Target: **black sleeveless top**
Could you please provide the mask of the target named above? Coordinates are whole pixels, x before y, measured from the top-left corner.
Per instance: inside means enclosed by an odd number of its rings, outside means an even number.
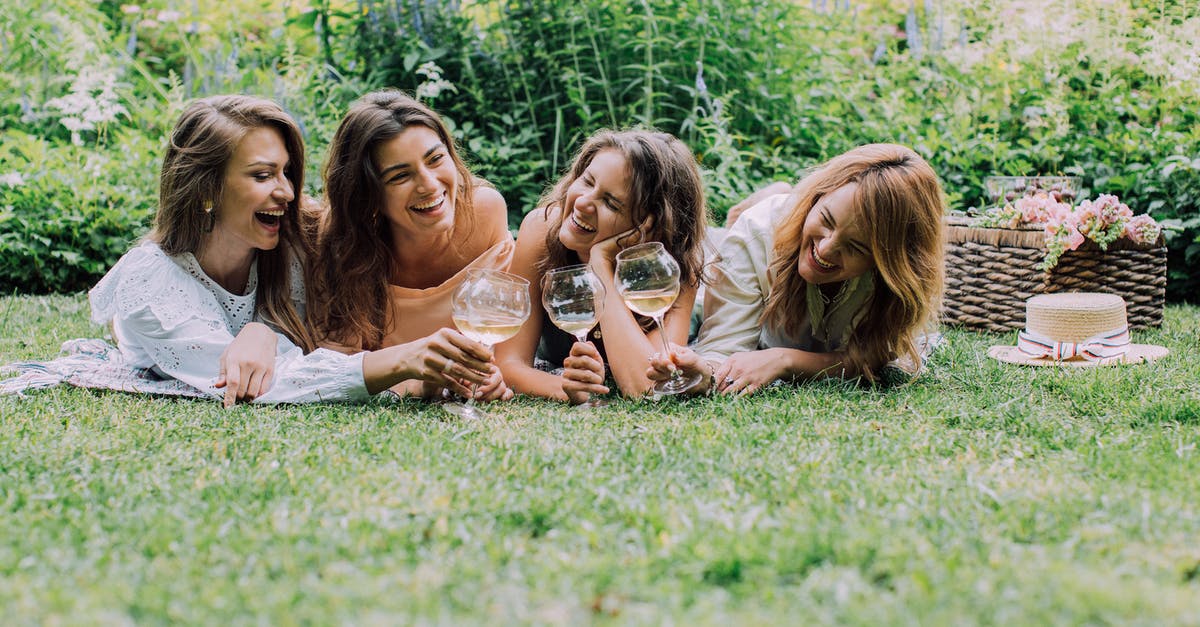
[[[542,332],[537,349],[536,356],[552,364],[556,368],[563,367],[564,360],[569,356],[571,348],[576,340],[574,336],[560,329],[552,323],[547,313],[543,308],[541,312],[542,322]],[[588,340],[594,343],[602,359],[607,361],[599,325],[598,323],[588,334]]]

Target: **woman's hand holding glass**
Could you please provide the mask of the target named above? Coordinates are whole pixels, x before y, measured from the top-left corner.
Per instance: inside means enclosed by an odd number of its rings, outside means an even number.
[[[602,401],[592,398],[592,394],[606,394],[610,391],[604,384],[605,370],[603,361],[596,347],[587,341],[587,335],[598,322],[602,312],[606,291],[602,282],[586,265],[574,265],[546,272],[542,286],[542,300],[552,324],[575,337],[576,341],[563,364],[562,389],[572,404],[580,404],[593,407],[603,405]]]
[[[530,312],[529,282],[522,277],[490,269],[472,269],[453,295],[452,304],[452,318],[455,325],[464,335],[486,346],[490,355],[492,345],[508,339],[517,334]],[[463,418],[482,418],[487,415],[474,406],[476,392],[474,387],[466,394],[468,402],[444,405],[447,410]],[[511,394],[504,385],[499,370],[490,362],[486,370],[488,386],[484,388],[488,394],[502,398],[506,393]]]
[[[670,344],[670,352],[664,353],[656,353],[651,356],[646,375],[651,381],[662,382],[669,381],[679,373],[688,380],[696,377],[697,381],[688,392],[703,391],[709,389],[711,372],[706,362],[695,352],[688,348]]]
[[[429,386],[437,386],[465,396],[471,393],[466,384],[478,384],[486,381],[492,371],[492,354],[489,348],[457,331],[444,328],[424,338],[372,353],[368,353],[364,359],[375,359],[377,355],[388,355],[389,362],[401,368],[400,378],[404,380],[418,380],[423,382],[422,388]]]
[[[650,242],[625,249],[616,256],[615,280],[617,292],[632,311],[654,319],[658,328],[664,354],[671,354],[662,319],[678,296],[680,289],[680,269],[678,264],[659,242]],[[665,395],[682,393],[698,383],[701,377],[695,373],[685,374],[680,370],[676,369],[670,379],[657,383],[653,389],[656,393]]]

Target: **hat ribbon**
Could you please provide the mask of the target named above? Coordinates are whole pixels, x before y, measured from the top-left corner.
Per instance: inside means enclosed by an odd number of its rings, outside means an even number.
[[[1044,335],[1027,329],[1020,332],[1018,336],[1017,347],[1019,351],[1035,358],[1048,357],[1058,362],[1080,356],[1089,361],[1103,364],[1121,360],[1127,352],[1130,342],[1127,324],[1117,329],[1096,335],[1077,343],[1055,341]]]

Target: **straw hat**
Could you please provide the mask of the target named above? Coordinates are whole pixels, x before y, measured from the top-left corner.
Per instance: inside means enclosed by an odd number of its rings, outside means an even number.
[[[1019,334],[1017,346],[992,346],[987,353],[991,357],[1007,363],[1036,366],[1056,365],[1074,367],[1143,363],[1152,361],[1168,354],[1168,350],[1161,346],[1130,343],[1125,302],[1119,295],[1095,293],[1058,293],[1034,296],[1026,301],[1026,329]]]

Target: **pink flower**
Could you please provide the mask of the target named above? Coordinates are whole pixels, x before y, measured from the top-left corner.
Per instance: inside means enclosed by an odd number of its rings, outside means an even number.
[[[1131,218],[1126,225],[1125,230],[1125,235],[1130,239],[1136,243],[1146,245],[1151,245],[1157,242],[1161,233],[1161,226],[1151,216],[1143,214]]]
[[[1045,228],[1045,232],[1048,240],[1056,240],[1062,242],[1064,250],[1076,250],[1086,239],[1074,222],[1068,216],[1068,220],[1047,222]]]
[[[1022,219],[1025,223],[1043,223],[1049,221],[1052,217],[1064,215],[1070,211],[1070,205],[1054,200],[1048,193],[1040,191],[1030,196],[1023,196],[1015,201],[1014,208],[1019,212]]]
[[[1068,230],[1066,240],[1068,250],[1076,250],[1084,243],[1085,237],[1077,227],[1073,224],[1067,224],[1066,226]]]

